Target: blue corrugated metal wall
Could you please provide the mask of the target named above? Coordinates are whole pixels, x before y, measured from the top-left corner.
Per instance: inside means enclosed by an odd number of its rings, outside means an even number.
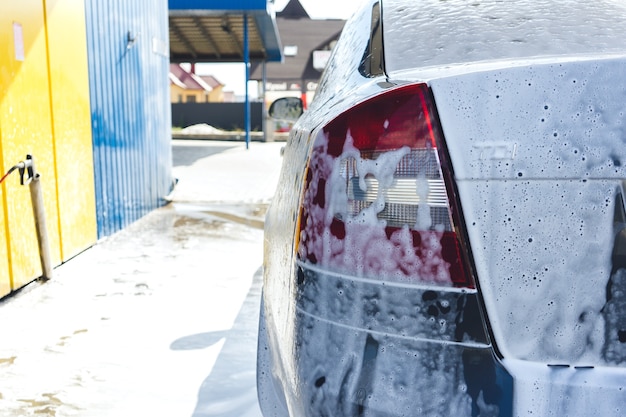
[[[169,69],[168,6],[167,0],[86,0],[86,14],[89,70],[98,234],[99,237],[107,236],[123,228],[164,203],[164,197],[170,192],[172,184],[171,163],[171,116],[168,74]]]

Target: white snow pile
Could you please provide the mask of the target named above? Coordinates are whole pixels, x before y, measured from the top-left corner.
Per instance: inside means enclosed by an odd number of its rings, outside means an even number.
[[[199,135],[218,134],[223,134],[227,132],[216,128],[212,126],[205,123],[197,124],[189,126],[181,130],[180,133],[185,134]]]

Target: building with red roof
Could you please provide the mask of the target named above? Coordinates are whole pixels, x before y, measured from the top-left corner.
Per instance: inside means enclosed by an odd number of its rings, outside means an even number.
[[[224,97],[223,84],[214,77],[209,75],[207,76],[200,76],[192,72],[193,65],[189,70],[179,64],[171,64],[170,65],[170,70],[169,74],[171,103],[181,103],[224,102]]]

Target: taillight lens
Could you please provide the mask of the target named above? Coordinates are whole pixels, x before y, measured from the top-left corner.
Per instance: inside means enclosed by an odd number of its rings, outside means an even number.
[[[318,133],[309,163],[301,213],[298,255],[301,260],[329,270],[354,276],[389,281],[473,288],[474,283],[465,265],[455,220],[442,170],[437,144],[443,143],[431,95],[426,84],[417,84],[394,89],[355,106],[332,121]]]

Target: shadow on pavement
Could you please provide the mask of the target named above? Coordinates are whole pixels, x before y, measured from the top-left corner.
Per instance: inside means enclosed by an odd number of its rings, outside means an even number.
[[[190,166],[198,160],[224,151],[232,148],[233,147],[215,146],[186,146],[173,144],[172,149],[173,167],[182,166]]]
[[[173,350],[181,350],[202,349],[210,347],[225,338],[225,342],[211,372],[201,384],[198,394],[198,400],[192,417],[206,417],[210,416],[231,417],[261,417],[257,396],[256,383],[256,355],[258,324],[261,292],[262,286],[262,268],[259,268],[254,275],[252,284],[232,327],[231,330],[202,333],[186,336],[176,340],[169,346]]]

